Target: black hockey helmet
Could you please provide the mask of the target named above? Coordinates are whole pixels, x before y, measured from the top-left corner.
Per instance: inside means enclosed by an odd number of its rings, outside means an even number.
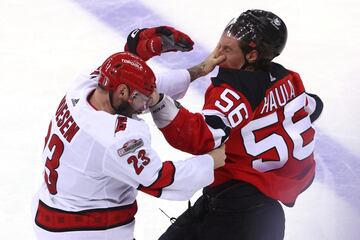
[[[267,63],[280,54],[286,45],[287,37],[287,27],[281,18],[271,12],[257,9],[249,10],[244,12],[238,17],[233,19],[226,27],[224,31],[227,35],[237,38],[239,41],[240,47],[245,54],[255,49],[259,52],[259,58],[255,65],[262,65]]]

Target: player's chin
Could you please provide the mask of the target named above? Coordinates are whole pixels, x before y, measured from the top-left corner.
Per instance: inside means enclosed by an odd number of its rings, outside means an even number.
[[[133,115],[137,115],[142,114],[147,110],[144,110],[144,108],[140,108],[134,109],[132,106],[130,110],[129,108],[129,112]]]
[[[231,68],[229,64],[225,61],[226,62],[224,62],[220,64],[219,65],[220,68]]]
[[[139,115],[144,114],[150,112],[150,110],[148,109],[144,109],[146,110],[139,110],[135,111],[135,113],[133,114]]]

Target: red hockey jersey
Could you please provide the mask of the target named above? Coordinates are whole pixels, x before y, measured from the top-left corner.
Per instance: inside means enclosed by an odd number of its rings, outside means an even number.
[[[296,73],[288,70],[273,62],[268,71],[249,72],[240,70],[220,69],[218,76],[212,79],[212,83],[205,94],[205,101],[202,113],[192,113],[184,108],[180,108],[179,112],[169,125],[165,126],[161,130],[169,143],[176,148],[194,154],[201,154],[219,146],[226,140],[226,151],[227,157],[225,166],[216,170],[212,187],[232,179],[244,181],[256,186],[263,193],[288,205],[293,205],[298,195],[310,185],[315,175],[314,146],[315,131],[311,120],[318,117],[320,110],[316,106],[318,97],[306,93],[300,76]]]

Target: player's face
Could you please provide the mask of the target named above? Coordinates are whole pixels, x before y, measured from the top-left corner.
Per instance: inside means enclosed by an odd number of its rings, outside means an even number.
[[[130,102],[124,101],[122,101],[116,105],[114,105],[114,109],[116,114],[119,114],[125,116],[131,117],[134,111],[133,110],[129,103]]]
[[[220,67],[224,68],[239,69],[244,65],[245,61],[244,55],[238,44],[238,40],[236,38],[223,34],[220,39],[218,44],[220,45],[220,50],[219,54],[224,55],[225,55],[226,59],[226,60],[219,65]]]
[[[134,112],[138,114],[141,113],[149,108],[149,104],[151,99],[143,94],[135,90],[130,96],[128,101],[130,105]]]
[[[115,113],[130,117],[134,114],[139,114],[148,109],[151,101],[151,98],[143,94],[136,90],[130,92],[130,90],[125,84],[121,84],[114,92],[112,96],[112,100],[113,108]]]

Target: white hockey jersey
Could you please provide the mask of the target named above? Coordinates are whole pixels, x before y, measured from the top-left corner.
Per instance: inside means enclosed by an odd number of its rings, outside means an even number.
[[[82,74],[61,101],[51,121],[45,141],[43,156],[45,162],[44,183],[39,192],[36,200],[37,208],[35,218],[35,228],[38,239],[85,239],[89,240],[116,239],[133,240],[134,216],[137,210],[136,199],[137,191],[140,190],[156,197],[173,200],[182,200],[189,199],[195,192],[213,181],[213,159],[206,154],[175,162],[168,161],[162,162],[157,154],[151,147],[151,138],[147,124],[142,120],[98,111],[91,106],[88,99],[97,85],[97,79]],[[187,70],[177,70],[157,77],[157,84],[159,92],[166,92],[171,96],[180,97],[184,95],[190,82]]]

